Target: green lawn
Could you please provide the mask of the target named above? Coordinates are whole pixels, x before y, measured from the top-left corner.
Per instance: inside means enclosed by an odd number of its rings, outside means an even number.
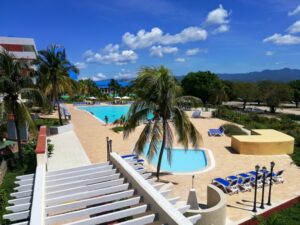
[[[260,221],[259,225],[299,225],[300,223],[300,201],[293,206],[280,212],[274,214],[270,217],[266,219],[260,219]]]

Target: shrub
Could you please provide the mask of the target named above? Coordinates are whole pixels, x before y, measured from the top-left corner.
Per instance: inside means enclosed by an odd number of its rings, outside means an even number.
[[[248,134],[239,127],[237,125],[231,124],[227,123],[229,124],[226,124],[222,125],[225,130],[225,134],[230,137],[233,135],[243,135]]]
[[[113,127],[112,130],[117,133],[120,132],[124,131],[124,127],[122,126],[115,126],[117,127]]]

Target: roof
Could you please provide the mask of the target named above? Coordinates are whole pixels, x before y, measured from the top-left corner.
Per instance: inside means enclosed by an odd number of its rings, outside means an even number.
[[[151,178],[152,174],[147,172],[135,157],[128,157],[124,158],[115,153],[110,153],[110,161],[87,166],[79,167],[70,169],[47,172],[44,164],[37,167],[36,173],[17,177],[15,192],[11,194],[15,199],[9,200],[9,205],[6,209],[13,212],[4,216],[5,219],[9,219],[14,224],[31,225],[39,225],[70,224],[75,225],[88,224],[117,223],[121,225],[134,225],[151,224],[155,222],[166,224],[181,224],[190,225],[195,224],[201,217],[200,213],[189,217],[182,215],[189,209],[188,205],[175,206],[179,198],[175,198],[167,199],[170,189],[162,189],[163,183],[155,183],[155,179]]]
[[[99,89],[100,88],[109,88],[109,84],[112,82],[109,80],[100,80],[102,81],[97,81],[95,82]],[[132,83],[128,81],[118,81],[118,84],[122,87],[128,87],[132,85]]]

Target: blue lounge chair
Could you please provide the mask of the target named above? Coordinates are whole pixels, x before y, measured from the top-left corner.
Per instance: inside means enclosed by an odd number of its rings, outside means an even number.
[[[212,181],[212,185],[213,184],[218,187],[226,193],[230,195],[236,193],[240,192],[239,191],[238,187],[237,186],[237,180],[235,180],[231,181],[231,182],[222,178],[216,178]]]
[[[237,183],[239,188],[242,192],[251,191],[252,189],[250,183],[250,177],[245,178],[236,176],[228,176],[226,179],[230,181],[230,182],[234,180],[237,180]]]
[[[217,129],[209,129],[208,133],[210,137],[211,136],[223,136],[224,135],[224,131],[225,131],[223,127],[222,126]]]
[[[259,188],[263,186],[263,173],[259,171],[257,177],[257,187]],[[255,184],[255,181],[256,171],[249,171],[248,173],[251,177],[251,183],[254,187]],[[268,183],[266,179],[265,184],[269,184]]]

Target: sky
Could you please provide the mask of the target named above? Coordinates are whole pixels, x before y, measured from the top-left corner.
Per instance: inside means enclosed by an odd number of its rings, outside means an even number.
[[[294,0],[200,0],[64,0],[0,0],[0,36],[28,37],[34,39],[38,50],[45,49],[50,43],[58,44],[65,47],[70,61],[80,69],[79,79],[90,78],[94,80],[109,79],[113,78],[120,79],[133,78],[142,66],[158,66],[163,65],[170,69],[176,77],[194,71],[204,71],[209,70],[215,73],[242,73],[267,69],[300,68],[300,0]]]

